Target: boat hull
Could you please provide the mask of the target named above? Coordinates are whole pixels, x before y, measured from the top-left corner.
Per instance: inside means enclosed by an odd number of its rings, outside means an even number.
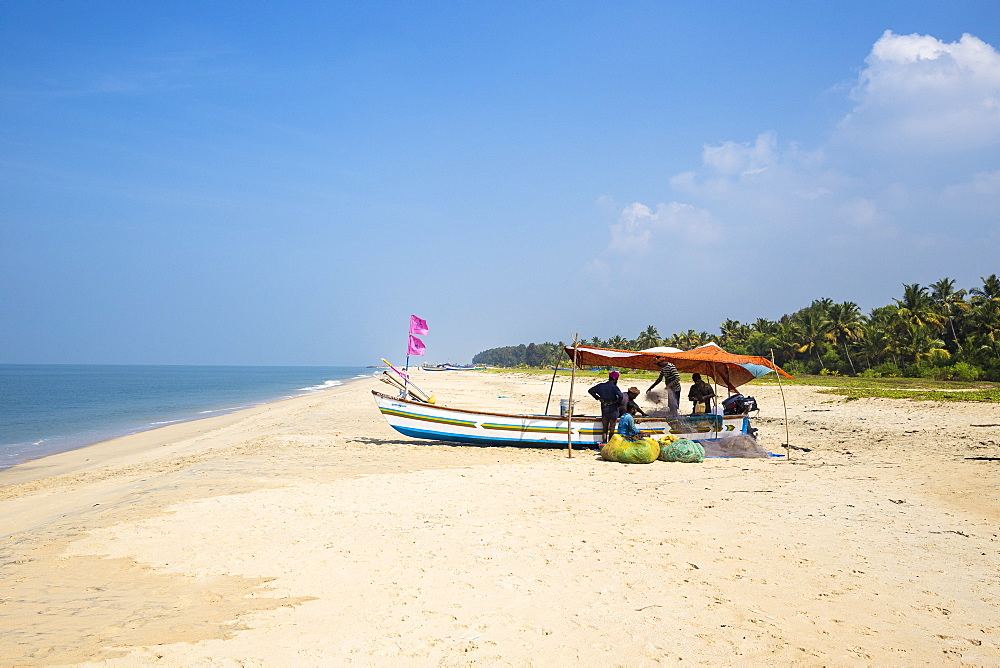
[[[567,447],[569,429],[572,433],[572,442],[575,447],[593,447],[601,442],[602,424],[598,416],[574,416],[571,423],[565,417],[536,415],[524,415],[482,412],[400,399],[372,390],[378,409],[390,426],[400,433],[415,438],[486,445],[545,447]],[[643,435],[655,438],[669,434],[693,440],[708,441],[748,433],[749,421],[746,415],[721,416],[713,415],[692,415],[673,418],[639,418],[636,422]]]

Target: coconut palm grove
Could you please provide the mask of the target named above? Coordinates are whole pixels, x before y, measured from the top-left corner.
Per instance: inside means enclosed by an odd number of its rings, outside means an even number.
[[[774,357],[775,362],[793,374],[831,374],[873,377],[907,376],[952,380],[1000,380],[1000,279],[994,274],[981,278],[981,285],[959,290],[953,280],[945,277],[930,285],[904,284],[902,295],[890,304],[875,308],[865,315],[854,301],[837,303],[830,299],[817,299],[807,306],[776,321],[760,318],[749,324],[727,318],[721,325],[719,334],[690,330],[662,337],[652,324],[632,340],[620,334],[607,339],[581,337],[580,344],[624,350],[641,350],[657,346],[673,346],[684,351],[712,341],[732,353]],[[539,367],[566,364],[565,341],[500,347],[479,352],[473,359],[473,363],[504,367]]]

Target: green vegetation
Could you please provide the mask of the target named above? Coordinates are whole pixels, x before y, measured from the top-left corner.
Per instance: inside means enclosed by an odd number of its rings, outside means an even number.
[[[814,374],[833,379],[837,387],[850,387],[846,378],[885,379],[896,378],[956,381],[948,387],[957,388],[960,382],[980,380],[1000,381],[1000,279],[994,274],[981,278],[982,286],[956,290],[955,281],[946,277],[928,286],[905,283],[901,297],[864,315],[856,303],[820,299],[794,313],[773,321],[761,317],[750,324],[728,319],[721,324],[719,335],[691,330],[660,338],[657,328],[651,324],[633,340],[617,335],[607,338],[582,338],[580,344],[625,350],[640,350],[656,346],[671,346],[686,350],[713,341],[731,353],[774,357],[777,364],[795,376]],[[501,367],[550,367],[569,364],[561,341],[503,347],[482,351],[472,359],[475,363]],[[962,392],[970,400],[974,400],[975,392]],[[875,390],[888,392],[892,388],[884,387]],[[987,398],[992,390],[983,389]]]
[[[798,385],[826,387],[821,393],[841,396],[846,401],[862,398],[882,398],[939,401],[959,401],[1000,403],[1000,384],[991,382],[950,381],[925,378],[888,377],[878,378],[828,375],[802,375],[790,380],[783,378],[779,381],[784,386]],[[658,376],[653,372],[623,369],[620,385],[632,384],[633,381],[650,382]],[[772,374],[752,381],[741,388],[744,393],[753,395],[753,386],[778,386],[779,380]],[[543,377],[551,377],[553,369],[541,367],[518,367],[516,371]],[[605,370],[577,370],[577,379],[604,379]],[[558,370],[557,375],[561,378],[570,377],[571,370]],[[681,374],[683,382],[690,382],[690,374]],[[498,373],[507,373],[511,369],[493,369]]]
[[[853,388],[841,387],[820,391],[826,394],[834,394],[844,396],[846,400],[875,397],[932,401],[941,401],[988,402],[995,403],[1000,402],[1000,388],[964,391],[957,391],[926,389]]]
[[[897,377],[877,378],[819,375],[803,375],[791,380],[782,378],[780,382],[784,385],[804,385],[826,387],[820,393],[843,396],[845,400],[878,397],[882,398],[945,401],[1000,402],[1000,384],[989,382],[972,382],[940,380],[929,378],[913,378]],[[777,386],[779,380],[772,374],[753,381],[745,387],[751,388],[755,385]]]

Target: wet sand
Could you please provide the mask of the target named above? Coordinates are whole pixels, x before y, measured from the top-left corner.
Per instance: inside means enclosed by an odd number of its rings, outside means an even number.
[[[870,399],[847,402],[804,386],[786,387],[791,443],[812,452],[793,451],[791,459],[710,459],[701,464],[622,465],[605,462],[590,450],[567,459],[565,450],[447,445],[402,437],[381,420],[369,392],[388,388],[372,379],[195,423],[175,425],[0,471],[0,665],[385,665],[644,666],[664,663],[853,665],[998,664],[1000,655],[1000,406]],[[461,372],[423,372],[416,381],[446,404],[510,412],[541,412],[549,391],[547,376]],[[777,453],[786,436],[779,388],[749,386],[761,406],[760,443]],[[594,379],[582,379],[574,397],[587,409],[585,389]],[[567,398],[568,382],[561,378],[552,399]]]

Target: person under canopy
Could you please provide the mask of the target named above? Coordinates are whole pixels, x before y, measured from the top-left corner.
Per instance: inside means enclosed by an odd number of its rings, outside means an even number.
[[[699,412],[699,405],[704,404],[704,412],[709,413],[713,412],[713,401],[716,396],[715,392],[711,386],[703,380],[700,374],[694,373],[692,376],[693,384],[689,391],[688,398],[693,403],[692,414]]]

